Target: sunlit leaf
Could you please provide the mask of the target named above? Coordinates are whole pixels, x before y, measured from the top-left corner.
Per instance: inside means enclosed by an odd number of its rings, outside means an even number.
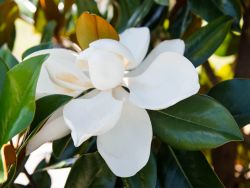
[[[35,110],[35,97],[36,85],[40,71],[41,66],[44,61],[47,57],[45,54],[41,56],[33,57],[16,66],[8,72],[2,94],[0,100],[0,146],[1,146],[14,136],[29,126],[34,116]]]

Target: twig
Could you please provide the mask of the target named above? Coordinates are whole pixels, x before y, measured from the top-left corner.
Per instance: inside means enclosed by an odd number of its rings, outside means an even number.
[[[203,66],[209,78],[213,85],[217,84],[218,82],[218,80],[213,71],[208,61],[204,63]]]

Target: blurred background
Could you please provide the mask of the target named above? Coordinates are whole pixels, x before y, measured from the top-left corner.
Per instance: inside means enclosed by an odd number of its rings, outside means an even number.
[[[210,88],[219,82],[233,78],[250,78],[250,0],[14,0],[0,0],[0,54],[6,54],[7,51],[12,51],[17,60],[21,61],[23,53],[33,47],[39,45],[39,48],[62,47],[79,51],[75,33],[75,23],[77,18],[82,12],[87,11],[102,16],[107,20],[120,32],[129,27],[146,26],[150,28],[151,32],[151,48],[163,40],[178,38],[187,39],[202,27],[215,20],[224,14],[233,18],[233,23],[231,28],[224,31],[222,27],[218,30],[211,30],[210,36],[211,40],[216,35],[225,35],[222,41],[218,41],[218,46],[214,46],[213,53],[203,65],[198,67],[200,78],[201,88],[200,93],[206,94]],[[220,178],[227,187],[250,187],[250,125],[245,125],[242,130],[245,138],[245,142],[227,144],[214,150],[203,151],[206,157]],[[32,154],[27,164],[27,169],[30,174],[35,170],[37,164],[45,158],[51,157],[52,148],[52,144],[45,144],[37,151]],[[52,178],[52,187],[62,187],[70,168],[66,168],[62,170],[49,170],[49,174]],[[29,181],[23,173],[15,181],[24,184]],[[38,177],[43,181],[50,181],[48,174]]]

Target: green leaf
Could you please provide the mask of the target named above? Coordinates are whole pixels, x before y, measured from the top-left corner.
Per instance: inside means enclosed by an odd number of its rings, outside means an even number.
[[[163,145],[162,145],[159,152],[157,158],[158,156],[157,162],[158,160],[158,167],[157,165],[158,171],[158,176],[159,182],[161,186],[159,187],[170,188],[175,188],[173,187],[182,188],[190,188],[191,186],[190,182],[189,181],[186,177],[180,164],[179,166],[176,160],[170,151],[170,150],[167,146]]]
[[[6,76],[8,69],[8,68],[2,59],[0,59],[0,95],[1,97],[2,90],[5,82]]]
[[[49,21],[46,25],[44,29],[42,34],[41,43],[44,43],[51,42],[53,37],[56,26],[57,23],[54,21]]]
[[[114,20],[116,23],[116,27],[118,31],[121,31],[125,29],[128,21],[129,19],[132,15],[136,9],[140,4],[140,0],[121,0],[117,6],[119,6],[119,8],[117,10],[118,15],[113,18],[113,22]]]
[[[185,40],[186,47],[185,51],[185,55],[196,67],[202,64],[203,63],[211,56],[224,40],[231,26],[232,22],[230,18],[226,16],[223,16],[211,22],[210,23],[193,34]]]
[[[132,27],[138,26],[146,15],[148,14],[154,3],[154,1],[152,0],[146,0],[144,1],[143,1],[139,7],[137,7],[133,14],[131,16],[127,23],[126,28],[122,28],[124,29]]]
[[[165,6],[168,6],[169,4],[169,0],[154,0],[157,4]]]
[[[53,44],[49,42],[47,43],[41,43],[40,45],[34,46],[26,50],[22,55],[22,59],[24,59],[31,54],[39,50],[50,49],[53,47]]]
[[[4,45],[0,50],[0,57],[4,62],[7,66],[9,70],[10,69],[14,67],[15,65],[19,64],[18,60],[13,56],[11,52],[8,48],[8,47]]]
[[[78,12],[78,16],[80,16],[82,13],[87,11],[88,12],[98,15],[100,15],[100,13],[98,9],[97,4],[95,0],[76,0],[76,3]]]
[[[224,13],[224,15],[226,15],[230,16],[235,19],[239,21],[241,18],[241,5],[239,0],[212,0],[212,4],[213,2],[216,8],[217,7],[220,11]]]
[[[210,0],[189,0],[188,3],[190,6],[192,12],[198,15],[207,21],[211,21],[223,15],[223,14],[215,4]]]
[[[123,183],[126,188],[137,188],[141,187],[146,188],[152,188],[156,186],[157,178],[157,170],[155,157],[151,154],[150,158],[146,166],[135,175],[131,177],[127,178],[123,178]]]
[[[223,185],[208,163],[206,159],[202,153],[198,151],[184,151],[174,150],[170,147],[163,145],[160,150],[158,158],[159,164],[158,163],[159,173],[159,177],[161,181],[163,187],[167,188],[176,187],[180,187],[187,188],[189,187],[194,188],[198,187],[207,188],[223,188]]]
[[[16,66],[7,73],[6,79],[2,94],[0,100],[0,148],[6,143],[14,136],[29,126],[33,118],[35,110],[35,97],[36,85],[40,71],[41,66],[44,61],[47,57],[45,54],[41,56],[33,57]],[[0,167],[0,175],[3,169]],[[1,178],[0,182],[3,180]]]
[[[6,176],[4,170],[4,166],[3,161],[0,153],[0,184],[1,184],[6,181]]]
[[[46,165],[47,165],[45,160],[42,160],[36,168],[34,173],[31,175],[33,182],[31,183],[33,183],[40,188],[47,188],[51,186],[51,180],[50,176],[47,171],[44,170],[42,171],[39,170],[42,169],[46,167]],[[31,186],[32,188],[32,185]]]
[[[44,61],[47,57],[47,55],[41,55],[29,59],[23,62],[16,66],[7,73],[6,82],[3,89],[3,92],[0,99],[0,107],[1,105],[0,114],[0,145],[2,145],[14,136],[29,126],[33,118],[35,110],[35,97],[36,85],[40,71],[41,66]]]
[[[229,32],[226,37],[222,44],[220,46],[216,51],[215,54],[219,56],[227,56],[232,55],[237,53],[239,49],[240,37],[239,35],[235,35],[233,32]]]
[[[116,179],[116,178],[113,173],[112,173],[108,167],[105,162],[97,152],[95,152],[95,153],[83,155],[83,156],[79,158],[73,166],[71,170],[66,183],[65,188],[97,188],[95,187],[109,188],[114,187]]]
[[[229,110],[236,120],[239,126],[242,127],[250,123],[250,80],[248,79],[231,79],[233,80],[228,80],[220,83],[218,84],[209,91],[208,95],[213,97],[223,105]]]
[[[53,153],[57,159],[58,158],[61,157],[61,156],[69,144],[71,140],[71,136],[69,135],[70,136],[66,136],[58,140],[54,141],[52,147],[53,145]]]
[[[240,131],[234,119],[228,110],[214,100],[210,97],[203,95],[195,95],[191,97],[180,102],[175,105],[164,110],[156,111],[149,111],[150,116],[154,132],[162,141],[174,147],[189,150],[198,150],[208,148],[212,148],[217,147],[226,143],[230,141],[238,141],[243,139]]]
[[[171,34],[172,38],[180,38],[184,33],[188,27],[192,19],[192,18],[189,13],[190,13],[190,8],[187,3],[187,5],[181,7],[176,14],[176,15],[173,20],[172,18],[170,21],[169,33]]]

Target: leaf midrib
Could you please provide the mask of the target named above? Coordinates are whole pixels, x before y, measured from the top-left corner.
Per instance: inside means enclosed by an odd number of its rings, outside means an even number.
[[[231,135],[232,135],[231,133],[223,131],[219,129],[215,129],[211,127],[205,126],[197,123],[190,120],[184,119],[183,118],[172,115],[160,110],[161,111],[156,111],[170,117],[175,119],[190,123],[196,126],[200,126],[199,127],[201,126],[214,131],[218,131],[218,130],[223,133],[225,133]]]

